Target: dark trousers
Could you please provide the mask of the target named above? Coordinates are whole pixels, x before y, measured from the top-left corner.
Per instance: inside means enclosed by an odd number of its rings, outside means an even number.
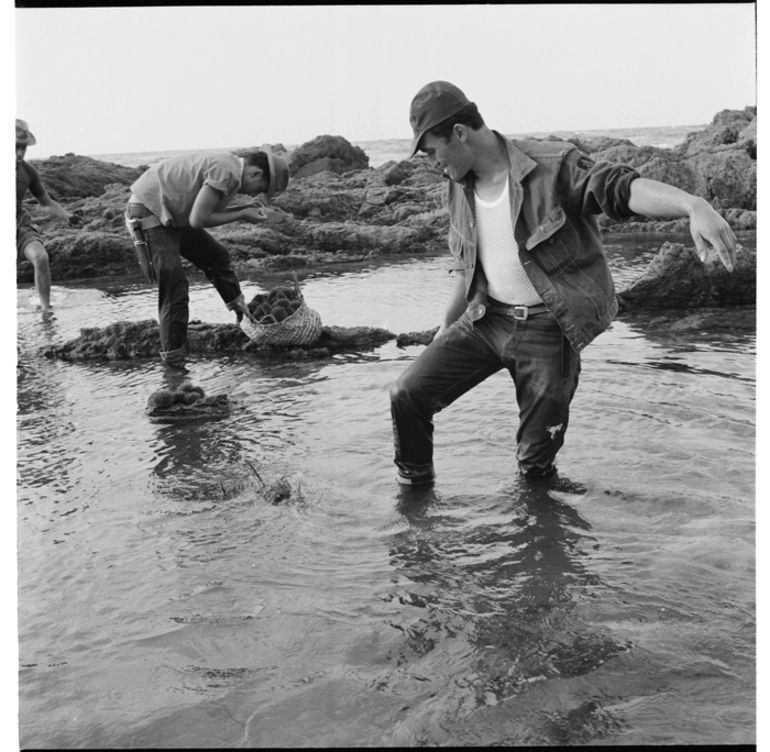
[[[522,321],[500,313],[488,311],[482,318],[474,323],[467,313],[428,346],[397,380],[391,390],[391,407],[395,446],[395,462],[401,474],[410,477],[419,477],[431,474],[433,459],[433,416],[500,369],[506,368],[513,379],[520,421],[516,435],[518,468],[525,475],[546,475],[553,472],[555,456],[563,444],[569,417],[569,406],[577,386],[580,369],[580,355],[570,347],[551,313],[538,314]]]
[[[177,351],[186,344],[189,315],[189,285],[180,259],[186,259],[200,269],[213,284],[224,302],[228,305],[241,295],[240,285],[232,268],[229,254],[225,247],[203,229],[183,228],[159,226],[144,231],[157,276],[159,289],[158,308],[161,345],[161,352]],[[131,203],[128,212],[129,218],[151,216],[144,205]]]

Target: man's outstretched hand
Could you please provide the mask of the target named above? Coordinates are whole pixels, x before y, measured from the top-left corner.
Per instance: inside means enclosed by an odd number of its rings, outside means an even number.
[[[724,265],[730,271],[734,271],[737,239],[731,227],[711,206],[704,198],[695,203],[690,215],[690,230],[701,262],[705,262],[708,256],[708,249],[709,245],[714,249]]]

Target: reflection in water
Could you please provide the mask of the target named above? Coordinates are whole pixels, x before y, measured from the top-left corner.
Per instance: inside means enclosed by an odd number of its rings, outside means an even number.
[[[439,646],[445,654],[452,654],[451,641],[467,641],[467,666],[451,676],[451,681],[472,697],[470,709],[493,705],[526,692],[536,683],[550,679],[578,677],[593,671],[631,646],[582,623],[575,607],[582,600],[598,597],[603,583],[583,565],[586,546],[598,547],[590,533],[590,526],[564,497],[574,499],[586,490],[563,477],[544,482],[521,478],[495,497],[461,497],[446,499],[432,489],[403,489],[397,507],[410,527],[392,538],[389,558],[395,569],[394,586],[386,598],[416,609],[407,622],[393,624],[406,638],[394,660],[398,667],[418,662]],[[551,720],[541,732],[551,743],[584,740],[591,726],[601,727],[601,734],[616,723],[598,701],[570,711],[576,718]]]

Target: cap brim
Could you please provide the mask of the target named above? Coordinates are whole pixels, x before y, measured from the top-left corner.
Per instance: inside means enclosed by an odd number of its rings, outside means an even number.
[[[412,142],[411,150],[408,158],[410,159],[415,156],[415,155],[419,150],[419,145],[422,138],[426,131],[422,130],[417,136],[415,136]]]
[[[19,139],[17,137],[16,143],[27,146],[36,144],[36,139],[32,134],[28,132],[26,137]]]
[[[270,175],[269,176],[269,183],[267,192],[264,195],[269,202],[275,194],[275,163],[272,149],[268,144],[263,144],[260,148],[260,150],[266,153],[268,161]]]

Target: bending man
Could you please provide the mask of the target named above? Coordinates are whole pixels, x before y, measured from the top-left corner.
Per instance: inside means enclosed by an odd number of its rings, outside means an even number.
[[[264,210],[254,207],[228,210],[227,206],[237,193],[255,196],[262,194],[269,200],[277,193],[286,189],[290,177],[287,160],[274,154],[268,145],[259,150],[238,158],[230,152],[204,152],[178,155],[151,166],[131,187],[132,192],[127,209],[126,219],[145,277],[159,286],[158,304],[162,360],[171,363],[181,363],[185,356],[189,311],[188,281],[180,259],[185,258],[205,273],[227,306],[241,320],[246,304],[226,248],[203,229],[235,222],[259,223],[267,219]]]

